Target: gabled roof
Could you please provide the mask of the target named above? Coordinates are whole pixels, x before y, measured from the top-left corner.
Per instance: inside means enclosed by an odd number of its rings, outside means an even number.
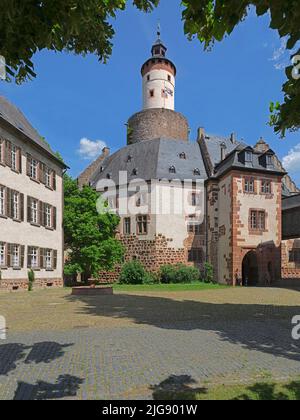
[[[4,96],[0,96],[0,124],[2,119],[8,123],[21,134],[26,135],[27,139],[43,150],[49,157],[53,158],[56,162],[62,166],[67,167],[56,155],[47,143],[43,139],[36,130],[30,123],[21,111],[7,100]]]
[[[96,188],[98,181],[108,177],[115,182],[119,186],[119,172],[123,171],[127,172],[128,178],[128,182],[138,179],[149,181],[153,179],[181,180],[190,180],[195,181],[200,179],[207,180],[207,175],[201,153],[198,143],[191,143],[183,141],[164,139],[157,139],[136,143],[123,148],[105,159],[95,173],[91,181],[91,185]],[[171,173],[170,168],[175,167],[176,173]],[[186,159],[179,158],[181,154],[185,154]],[[200,175],[195,175],[195,170],[199,170]]]

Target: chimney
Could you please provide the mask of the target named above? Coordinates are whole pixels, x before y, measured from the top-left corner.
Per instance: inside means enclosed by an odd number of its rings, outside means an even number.
[[[233,144],[237,143],[236,142],[236,134],[235,133],[231,133],[230,139]]]
[[[106,157],[110,155],[110,148],[108,147],[104,147],[102,151],[103,156]]]
[[[197,141],[203,141],[201,140],[205,139],[205,129],[203,127],[199,127],[201,128],[198,128],[198,134]]]
[[[226,153],[227,147],[225,143],[222,143],[221,146],[221,161],[223,161],[226,157]]]

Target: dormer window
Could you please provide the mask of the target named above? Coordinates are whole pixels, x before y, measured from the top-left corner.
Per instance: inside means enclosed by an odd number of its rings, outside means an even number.
[[[132,156],[130,155],[128,155],[127,160],[127,161],[129,164],[132,160]]]
[[[180,152],[179,158],[183,160],[186,160],[186,155],[183,151],[181,154]]]
[[[268,155],[267,154],[266,159],[267,166],[273,166],[273,157],[272,155]]]
[[[250,151],[246,151],[245,154],[245,163],[249,163],[252,164],[253,162],[253,153]]]
[[[106,178],[110,180],[111,178],[111,174],[109,172],[106,176]]]
[[[137,176],[138,175],[138,171],[135,167],[135,169],[133,169],[132,174],[133,176]]]
[[[169,170],[170,174],[176,174],[176,170],[175,166],[170,166]]]
[[[195,168],[194,171],[194,175],[196,176],[200,176],[201,174],[200,169],[199,168]]]

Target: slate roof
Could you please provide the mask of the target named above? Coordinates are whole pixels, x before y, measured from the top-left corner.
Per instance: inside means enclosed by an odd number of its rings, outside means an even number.
[[[230,154],[230,153],[240,145],[247,147],[247,146],[244,142],[235,140],[237,139],[231,138],[227,138],[219,136],[211,135],[206,135],[204,139],[205,144],[210,157],[211,162],[214,166],[221,162],[221,145],[225,143],[226,149],[226,155]]]
[[[128,182],[137,179],[143,179],[147,181],[154,179],[181,180],[192,180],[194,181],[199,179],[206,180],[207,176],[199,145],[195,143],[183,141],[164,139],[157,139],[136,143],[123,148],[105,159],[102,163],[102,172],[99,166],[91,181],[91,185],[96,187],[99,180],[106,179],[108,175],[119,186],[119,171],[126,171],[128,175]],[[175,166],[176,173],[170,173],[170,167]],[[186,154],[186,159],[179,158],[182,153]],[[194,173],[195,169],[200,170],[200,176]]]
[[[296,195],[286,198],[285,197],[282,201],[282,209],[283,211],[288,210],[295,208],[300,208],[300,194],[296,194]]]
[[[280,174],[285,175],[286,173],[282,168],[277,165],[275,158],[273,161],[273,167],[265,167],[260,159],[265,153],[260,153],[255,151],[252,147],[239,144],[226,158],[215,167],[215,172],[214,176],[217,177],[221,176],[229,170],[233,169],[242,170],[248,170],[260,172],[264,172],[272,174]],[[246,150],[251,151],[253,156],[253,160],[251,164],[246,164],[242,158],[241,153]],[[274,157],[275,153],[271,150],[269,151]]]
[[[29,140],[43,150],[60,164],[66,167],[57,157],[50,147],[42,138],[37,131],[29,122],[22,112],[18,108],[13,105],[4,97],[0,95],[0,121],[2,119],[6,121],[16,129],[22,133],[26,135]]]

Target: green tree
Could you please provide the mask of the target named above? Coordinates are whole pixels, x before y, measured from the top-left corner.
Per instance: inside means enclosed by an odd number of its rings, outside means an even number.
[[[19,83],[36,76],[31,58],[36,52],[46,49],[57,52],[66,51],[81,55],[91,53],[96,55],[101,62],[106,62],[112,52],[112,40],[115,33],[111,22],[118,12],[125,10],[129,0],[43,0],[1,0],[0,19],[0,54],[6,58],[7,64],[7,74]],[[271,18],[270,27],[278,32],[280,37],[287,37],[287,49],[292,51],[296,47],[300,37],[300,13],[299,0],[184,0],[177,3],[183,7],[183,17],[185,32],[189,38],[197,37],[204,45],[206,49],[212,46],[215,41],[220,41],[226,36],[232,33],[235,27],[247,17],[251,6],[255,9],[257,16],[269,14]],[[297,131],[300,126],[300,78],[293,77],[293,65],[286,68],[287,82],[283,85],[284,103],[271,103],[271,116],[270,123],[276,132],[284,135],[287,130]],[[160,0],[131,0],[138,9],[148,13],[159,4]],[[290,54],[296,56],[300,55],[300,50]]]
[[[119,218],[115,215],[111,213],[99,214],[96,207],[96,204],[99,197],[96,191],[89,187],[85,187],[80,191],[76,182],[66,174],[64,178],[65,199],[64,222],[65,242],[68,253],[68,257],[65,268],[65,274],[70,275],[81,273],[85,282],[92,276],[96,277],[101,270],[108,270],[113,268],[115,264],[121,261],[123,256],[123,248],[121,244],[115,237],[115,232],[119,222]]]
[[[277,31],[281,38],[287,37],[287,50],[291,50],[291,58],[300,55],[300,50],[292,52],[300,38],[300,4],[299,0],[258,0],[251,1],[247,0],[185,0],[182,2],[184,7],[183,16],[185,24],[185,32],[189,38],[197,37],[204,45],[206,49],[210,48],[216,41],[222,41],[224,37],[232,33],[236,26],[247,18],[251,6],[253,6],[258,16],[269,14],[271,19],[270,28]],[[271,103],[271,116],[270,123],[274,128],[275,132],[285,135],[286,130],[297,131],[300,127],[300,78],[295,78],[295,74],[293,74],[294,67],[292,64],[286,68],[287,82],[283,85],[284,101],[282,104],[278,103]]]
[[[0,54],[5,57],[7,65],[7,71],[11,78],[15,78],[17,82],[21,83],[27,79],[36,77],[32,60],[33,55],[37,52],[46,49],[57,52],[66,51],[81,55],[92,53],[97,55],[100,61],[105,62],[112,52],[112,39],[114,35],[114,30],[111,23],[117,12],[126,9],[127,0],[9,0],[1,0],[0,17]],[[158,4],[159,0],[133,0],[134,5],[145,12],[149,11]]]

